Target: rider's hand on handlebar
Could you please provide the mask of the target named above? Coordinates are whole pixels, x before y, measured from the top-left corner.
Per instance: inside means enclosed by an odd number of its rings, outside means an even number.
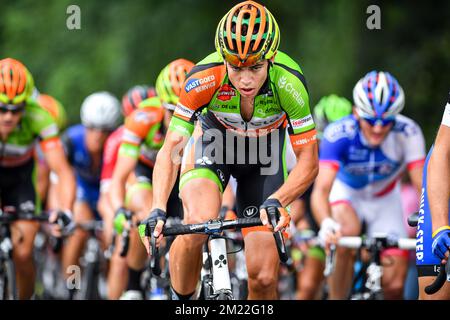
[[[333,219],[329,217],[326,217],[321,223],[320,229],[318,235],[320,243],[324,248],[328,249],[329,245],[332,244],[336,244],[338,239],[341,235],[340,231],[341,225]]]
[[[260,207],[260,218],[263,224],[275,232],[282,230],[289,226],[290,220],[291,218],[288,212],[282,206],[279,200],[272,198],[268,198]],[[274,229],[272,225],[269,220],[271,212],[275,212],[275,216],[277,224]]]
[[[120,207],[115,213],[114,222],[113,220],[114,229],[117,234],[122,234],[123,230],[125,229],[129,229],[130,227],[128,220],[130,213],[129,211],[122,207]]]
[[[51,225],[50,231],[53,237],[61,237],[64,230],[67,230],[71,228],[74,224],[72,218],[72,212],[68,210],[54,210],[56,211],[52,211],[50,215],[48,220]]]
[[[156,247],[159,247],[161,241],[163,237],[162,231],[164,225],[166,221],[166,214],[164,210],[159,209],[155,209],[151,211],[150,216],[141,222],[139,226],[139,234],[142,241],[146,249],[148,255],[151,255],[151,248],[150,244],[151,234],[149,233],[153,232],[153,235],[156,239]]]
[[[440,228],[433,232],[432,253],[441,260],[441,263],[445,264],[448,258],[448,254],[450,249],[450,226],[446,226]]]

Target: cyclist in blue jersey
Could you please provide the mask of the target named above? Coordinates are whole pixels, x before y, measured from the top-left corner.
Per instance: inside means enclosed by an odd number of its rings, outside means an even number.
[[[412,120],[398,113],[404,108],[404,94],[401,87],[393,76],[386,72],[371,71],[359,80],[353,91],[354,113],[328,126],[321,141],[320,148],[320,168],[318,177],[315,182],[312,198],[312,206],[313,212],[320,225],[319,237],[326,243],[335,241],[340,235],[349,236],[359,236],[365,223],[365,235],[370,236],[380,232],[401,237],[408,236],[402,220],[402,208],[399,182],[401,175],[406,168],[415,187],[419,190],[421,185],[421,174],[425,157],[425,143],[420,127]],[[408,265],[408,256],[406,251],[390,249],[383,253],[383,262],[389,255],[388,266],[384,270],[382,284],[386,299],[401,299]],[[336,264],[334,273],[330,278],[329,287],[330,299],[343,299],[347,297],[350,288],[354,258],[350,249],[338,248],[336,254]]]
[[[91,94],[84,100],[81,109],[81,118],[82,124],[69,127],[62,137],[64,148],[70,163],[72,166],[76,177],[77,187],[76,199],[73,212],[74,222],[79,223],[87,222],[94,219],[101,220],[97,210],[97,202],[99,197],[100,187],[100,175],[102,163],[103,146],[110,133],[118,126],[120,118],[120,103],[116,97],[109,93],[104,91]],[[88,236],[87,232],[78,228],[69,238],[63,252],[62,260],[63,272],[71,265],[77,265]]]
[[[442,120],[434,145],[429,152],[426,161],[423,172],[423,183],[416,237],[417,241],[416,250],[416,262],[419,280],[419,299],[450,299],[450,286],[449,282],[445,282],[444,286],[436,293],[432,295],[425,294],[424,288],[430,284],[438,273],[439,265],[446,262],[449,256],[450,240],[449,206],[450,192],[450,120],[450,94]]]

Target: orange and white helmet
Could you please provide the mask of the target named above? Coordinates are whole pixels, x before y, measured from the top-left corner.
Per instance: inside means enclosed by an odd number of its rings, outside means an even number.
[[[178,102],[181,91],[187,75],[191,70],[194,66],[194,63],[188,60],[184,59],[177,59],[168,64],[160,73],[157,78],[156,83],[156,90],[157,94],[163,103],[163,105],[166,109],[173,110]]]

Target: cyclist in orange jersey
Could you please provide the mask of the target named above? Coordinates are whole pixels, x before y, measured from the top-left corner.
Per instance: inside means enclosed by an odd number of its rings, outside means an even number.
[[[138,109],[133,112],[126,118],[124,132],[115,169],[113,175],[110,196],[111,203],[116,213],[116,230],[120,235],[125,217],[125,208],[129,209],[135,213],[135,219],[143,220],[151,209],[153,192],[152,179],[153,168],[157,153],[162,145],[167,127],[173,112],[173,107],[179,99],[178,94],[186,76],[194,64],[186,59],[177,59],[166,66],[161,72],[156,81],[156,89],[158,96],[143,101],[138,105]],[[126,290],[121,299],[139,300],[144,298],[140,282],[140,278],[145,267],[146,257],[145,251],[141,244],[136,230],[132,228],[130,235],[130,244],[127,258],[128,268],[128,284]],[[170,211],[171,216],[182,216],[181,202],[178,197],[178,191],[174,189],[171,194]],[[125,187],[128,176],[134,171],[136,181],[127,191]]]

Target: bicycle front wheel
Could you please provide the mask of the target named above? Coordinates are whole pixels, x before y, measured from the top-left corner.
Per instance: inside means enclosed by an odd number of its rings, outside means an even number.
[[[13,261],[7,260],[8,261],[3,261],[0,267],[0,300],[16,300],[17,298],[16,280],[15,273],[15,269]]]
[[[218,294],[216,298],[216,300],[233,300],[233,296],[231,292],[222,292],[218,293]]]

